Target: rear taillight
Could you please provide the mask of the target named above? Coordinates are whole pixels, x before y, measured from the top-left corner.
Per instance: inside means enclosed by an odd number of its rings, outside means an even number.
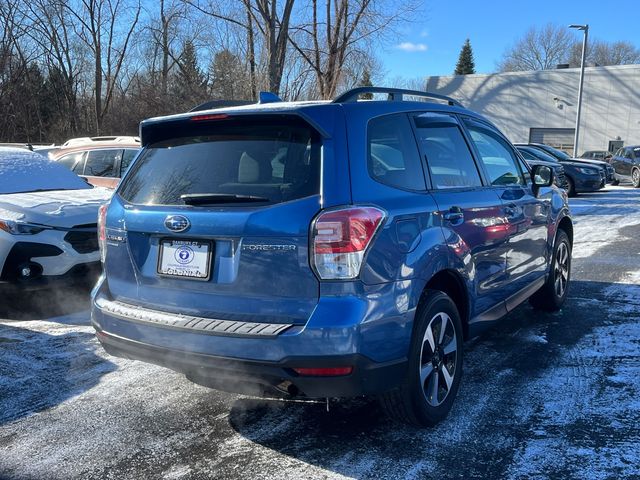
[[[104,263],[106,258],[106,216],[108,205],[104,204],[99,207],[98,214],[97,228],[98,230],[98,240],[101,259],[101,262]]]
[[[354,207],[323,212],[316,219],[312,234],[313,263],[319,277],[324,280],[332,280],[353,279],[359,275],[365,253],[371,241],[384,218],[385,214],[382,210],[374,207]]]

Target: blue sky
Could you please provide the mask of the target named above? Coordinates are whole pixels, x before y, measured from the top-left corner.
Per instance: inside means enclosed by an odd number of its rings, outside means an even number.
[[[398,76],[409,78],[452,74],[464,40],[469,36],[473,50],[477,73],[489,73],[495,70],[496,63],[501,57],[505,49],[510,46],[532,26],[541,27],[550,22],[562,25],[573,23],[588,23],[590,27],[589,37],[609,41],[625,40],[640,46],[640,0],[609,1],[517,0],[458,0],[454,2],[427,0],[424,19],[417,20],[403,27],[400,37],[397,42],[380,55],[388,80]],[[582,39],[582,32],[575,31],[576,39]]]

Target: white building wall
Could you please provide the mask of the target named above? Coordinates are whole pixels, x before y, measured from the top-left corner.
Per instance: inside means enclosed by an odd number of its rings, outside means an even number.
[[[450,96],[460,101],[467,107],[484,115],[492,121],[514,142],[528,142],[530,128],[574,128],[578,95],[579,69],[553,70],[479,75],[427,77],[425,90]],[[640,65],[586,67],[581,119],[579,153],[588,150],[605,150],[610,140],[622,139],[625,145],[640,144]]]

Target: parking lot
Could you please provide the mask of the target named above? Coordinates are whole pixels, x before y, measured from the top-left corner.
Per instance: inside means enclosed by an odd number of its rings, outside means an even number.
[[[386,419],[374,400],[363,398],[326,404],[259,399],[217,392],[195,385],[167,369],[108,356],[99,345],[89,324],[88,297],[76,292],[58,292],[55,296],[24,298],[19,311],[4,311],[0,323],[0,479],[132,478],[577,478],[639,478],[640,472],[640,193],[630,187],[607,187],[604,191],[581,195],[570,202],[576,226],[570,299],[556,315],[534,312],[527,303],[505,318],[500,325],[466,344],[463,382],[451,415],[436,428],[421,430],[396,424]]]

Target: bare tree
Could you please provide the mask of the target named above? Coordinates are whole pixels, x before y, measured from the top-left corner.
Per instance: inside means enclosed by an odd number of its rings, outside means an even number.
[[[289,37],[289,28],[291,16],[294,4],[294,0],[284,0],[284,6],[280,13],[277,0],[254,0],[253,6],[254,18],[258,17],[261,21],[256,24],[264,38],[268,63],[267,72],[269,91],[278,94],[280,90],[280,86],[282,78]],[[250,0],[244,0],[245,4],[249,5]]]
[[[292,44],[314,71],[320,97],[325,99],[332,98],[336,93],[343,79],[343,68],[349,56],[366,48],[368,44],[392,32],[395,24],[406,21],[416,9],[416,3],[410,1],[397,4],[382,0],[311,0],[311,18],[306,22],[296,26],[291,37]]]
[[[64,133],[69,136],[74,135],[78,128],[77,122],[79,117],[77,101],[80,78],[85,63],[82,49],[77,44],[75,36],[70,28],[70,15],[62,0],[32,0],[21,4],[29,23],[24,26],[25,32],[29,37],[39,48],[42,53],[43,63],[47,65],[50,77],[54,78],[58,88],[52,92],[61,99],[57,105],[64,105],[61,112],[67,125]]]
[[[77,34],[90,50],[93,56],[94,74],[94,89],[95,129],[97,135],[101,133],[103,121],[108,111],[116,89],[130,43],[131,38],[140,18],[141,6],[139,0],[135,3],[127,3],[127,0],[81,0],[78,4],[65,3],[69,12],[77,22]],[[123,30],[120,25],[127,25]]]
[[[176,25],[180,19],[184,18],[184,12],[181,4],[174,2],[169,5],[165,5],[165,0],[159,0],[159,11],[160,23],[159,28],[152,28],[154,39],[160,50],[161,57],[160,80],[160,93],[163,99],[167,97],[168,90],[169,74],[171,69],[176,63],[177,59],[173,52],[172,44],[175,37]]]
[[[611,65],[616,65],[635,64],[640,63],[640,50],[629,42],[623,41],[619,41],[610,43],[594,39],[588,43],[587,48],[586,63],[590,65],[604,66]],[[579,67],[581,62],[582,42],[577,40],[572,47],[568,63],[574,67]]]
[[[571,48],[575,41],[573,36],[567,28],[551,24],[539,29],[533,27],[527,31],[523,37],[504,53],[502,59],[498,64],[498,70],[503,71],[513,71],[542,70],[554,68],[559,64],[568,63]]]
[[[577,39],[565,26],[549,24],[540,29],[534,27],[527,31],[524,36],[505,52],[497,67],[501,71],[516,71],[553,69],[559,64],[568,64],[573,67],[580,67],[582,48],[582,41]],[[586,63],[594,65],[618,65],[636,63],[640,63],[640,50],[629,42],[621,41],[609,43],[595,39],[590,41],[587,47]]]
[[[267,87],[271,92],[279,94],[287,52],[290,24],[295,0],[242,0],[245,16],[241,17],[236,14],[237,6],[236,2],[225,10],[223,2],[214,1],[204,6],[197,0],[184,0],[198,10],[213,17],[242,27],[246,29],[252,84],[255,92],[256,76],[255,34],[257,30],[262,38],[265,51]]]

